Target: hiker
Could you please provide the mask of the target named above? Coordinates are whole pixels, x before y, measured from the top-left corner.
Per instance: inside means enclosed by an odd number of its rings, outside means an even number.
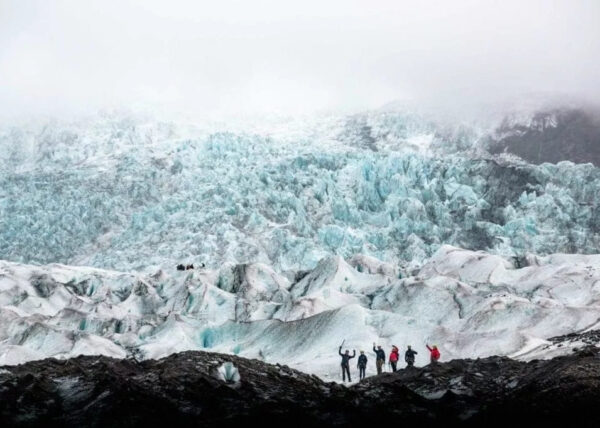
[[[397,371],[397,363],[399,359],[399,349],[394,345],[392,345],[392,350],[389,357],[389,363],[392,367],[392,371],[395,372]]]
[[[178,264],[176,268],[177,268],[178,271],[181,271],[185,270],[185,266],[182,264]]]
[[[376,362],[377,374],[381,374],[382,372],[382,368],[385,363],[385,354],[383,350],[380,345],[378,345],[376,350],[375,343],[373,343],[373,351],[375,352],[376,356]]]
[[[405,353],[405,362],[407,363],[407,367],[413,367],[414,365],[415,359],[415,355],[419,353],[413,350],[412,349],[410,345],[409,344]]]
[[[433,345],[433,347],[431,347],[427,344],[426,346],[427,348],[430,352],[430,363],[432,364],[436,364],[440,358],[440,353],[436,345]]]
[[[341,351],[342,349],[341,345],[339,348],[339,354],[342,358],[341,364],[343,377],[343,380],[345,383],[346,373],[348,377],[348,381],[351,382],[351,378],[349,368],[349,360],[357,355],[356,354],[355,350],[353,350],[353,354],[351,357],[348,350],[347,349],[343,355]]]
[[[365,355],[363,350],[361,350],[360,353],[357,366],[359,370],[359,380],[365,379],[365,375],[367,363],[368,360],[366,355]]]
[[[193,264],[189,264],[186,266],[186,270],[192,270],[194,269],[194,265]]]

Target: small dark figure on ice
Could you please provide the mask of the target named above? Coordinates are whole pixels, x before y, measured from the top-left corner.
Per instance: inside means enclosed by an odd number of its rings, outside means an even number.
[[[416,351],[412,350],[411,346],[409,345],[405,353],[405,362],[407,363],[407,367],[413,367],[414,365],[415,359],[415,355],[418,354]]]
[[[385,363],[385,353],[379,344],[376,350],[375,343],[373,343],[373,351],[375,352],[376,356],[376,362],[377,374],[381,374],[382,373],[382,369]]]
[[[339,354],[342,358],[341,364],[343,377],[343,380],[345,383],[346,379],[346,373],[348,377],[348,381],[351,382],[351,379],[349,367],[349,360],[355,357],[356,356],[356,352],[357,351],[353,350],[353,354],[351,357],[348,350],[347,349],[343,355],[341,351],[343,346],[339,346]]]
[[[359,370],[359,378],[360,380],[364,379],[366,375],[365,375],[367,363],[368,360],[366,354],[365,356],[364,351],[360,350],[360,355],[358,358],[358,364],[357,366]]]

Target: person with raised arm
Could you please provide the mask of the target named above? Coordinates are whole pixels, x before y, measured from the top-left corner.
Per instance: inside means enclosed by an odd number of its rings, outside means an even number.
[[[373,351],[375,352],[376,356],[376,362],[377,374],[381,374],[382,372],[382,367],[384,366],[385,362],[385,353],[379,344],[376,349],[376,346],[374,342],[373,344]]]
[[[345,383],[346,379],[346,373],[348,377],[348,381],[351,382],[351,377],[349,367],[349,360],[355,357],[356,356],[356,352],[357,351],[353,350],[353,354],[354,355],[350,356],[348,348],[343,355],[341,351],[343,346],[339,346],[339,354],[342,358],[341,364],[343,377],[343,380]]]

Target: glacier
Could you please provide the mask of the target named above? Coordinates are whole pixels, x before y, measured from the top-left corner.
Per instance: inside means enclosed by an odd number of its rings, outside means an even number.
[[[496,128],[469,124],[444,125],[420,114],[378,109],[360,114],[294,118],[277,117],[263,122],[213,123],[162,121],[139,115],[103,114],[71,122],[45,121],[0,126],[0,366],[49,357],[63,358],[99,354],[121,358],[155,359],[184,350],[209,350],[285,364],[330,380],[339,378],[337,348],[343,339],[352,349],[369,351],[374,341],[388,348],[410,344],[420,352],[416,365],[425,364],[425,343],[440,344],[443,359],[507,355],[524,360],[565,354],[578,344],[558,345],[549,338],[600,328],[600,168],[571,162],[531,164],[509,153],[493,154],[485,146]],[[178,263],[195,264],[197,269],[179,272],[174,268]]]
[[[134,116],[106,115],[70,123],[52,122],[5,127],[0,130],[0,254],[0,259],[24,263],[60,263],[129,271],[172,266],[181,261],[203,263],[214,269],[225,263],[265,263],[283,272],[313,269],[321,259],[333,253],[346,258],[363,253],[400,266],[405,276],[445,243],[520,259],[528,252],[544,255],[558,252],[587,254],[597,252],[600,244],[600,170],[589,164],[560,163],[535,165],[501,156],[474,156],[470,148],[483,138],[482,131],[461,126],[451,131],[415,114],[376,111],[357,115],[324,117],[310,120],[282,119],[266,125],[207,124],[200,126]]]
[[[58,265],[35,266],[5,261],[0,263],[0,366],[49,357],[62,358],[100,354],[121,358],[157,358],[188,350],[207,350],[238,355],[286,365],[329,379],[339,379],[337,348],[343,340],[349,349],[364,350],[370,355],[372,343],[381,344],[387,351],[393,344],[404,348],[409,344],[418,351],[417,366],[427,363],[425,344],[438,343],[442,351],[442,360],[507,355],[522,359],[543,358],[566,354],[577,345],[558,347],[547,339],[576,331],[581,332],[600,328],[600,255],[555,254],[547,256],[526,255],[526,266],[517,268],[512,261],[493,254],[444,245],[412,276],[399,278],[397,267],[365,255],[357,255],[347,260],[335,255],[324,258],[311,271],[299,273],[293,282],[264,264],[225,264],[219,270],[201,269],[182,271],[159,269],[152,273],[126,273],[95,268]],[[374,365],[370,364],[366,374],[374,374]]]

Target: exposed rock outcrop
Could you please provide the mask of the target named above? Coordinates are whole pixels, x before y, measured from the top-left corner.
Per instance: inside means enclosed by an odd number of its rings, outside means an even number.
[[[506,120],[496,131],[496,135],[490,143],[490,152],[495,153],[505,152],[515,154],[528,161],[537,164],[546,162],[555,163],[562,161],[571,161],[575,163],[593,163],[596,167],[600,166],[600,116],[597,112],[580,109],[560,109],[548,111],[538,112],[526,123],[516,123]]]
[[[206,426],[323,426],[355,426],[377,422],[398,424],[407,423],[417,427],[439,422],[445,426],[520,426],[530,423],[566,422],[579,426],[597,426],[600,421],[600,357],[598,348],[587,347],[571,355],[548,360],[525,363],[502,357],[493,357],[475,360],[458,360],[422,368],[407,369],[370,378],[349,388],[281,366],[225,355],[200,352],[185,352],[159,360],[136,361],[96,357],[80,357],[69,360],[49,359],[0,369],[0,426],[154,426],[158,424]],[[222,376],[224,365],[234,374],[231,381]]]

